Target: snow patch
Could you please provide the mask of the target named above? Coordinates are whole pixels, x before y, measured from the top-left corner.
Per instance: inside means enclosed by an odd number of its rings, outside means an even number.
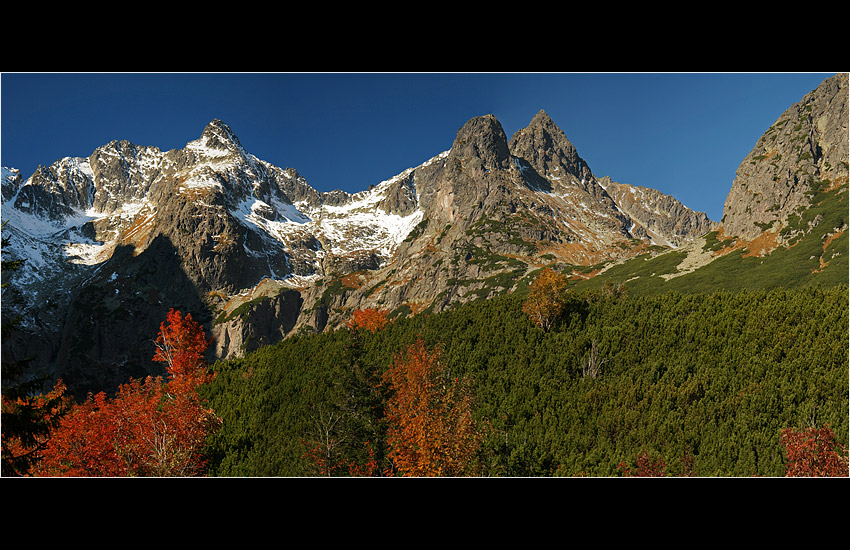
[[[277,241],[285,243],[288,235],[292,233],[293,228],[309,223],[311,219],[291,204],[287,204],[277,199],[270,199],[271,204],[251,196],[243,200],[230,212],[246,226],[252,226]]]

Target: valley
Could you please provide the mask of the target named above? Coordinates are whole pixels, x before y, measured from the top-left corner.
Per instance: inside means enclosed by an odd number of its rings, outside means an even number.
[[[378,441],[383,473],[403,474],[391,460],[386,419],[375,412],[391,402],[380,381],[401,356],[421,344],[469,391],[470,415],[481,429],[478,450],[470,469],[448,470],[476,476],[615,476],[642,451],[665,461],[671,475],[724,476],[781,476],[785,467],[777,434],[788,426],[833,427],[838,443],[847,447],[848,375],[848,74],[838,73],[782,112],[748,154],[745,150],[719,221],[659,191],[595,175],[557,123],[543,109],[509,138],[494,115],[473,116],[457,130],[451,147],[359,192],[317,191],[293,168],[279,168],[249,153],[225,121],[214,119],[184,147],[167,151],[114,140],[84,158],[66,157],[40,167],[29,177],[4,166],[2,176],[4,365],[27,360],[31,375],[64,382],[77,402],[99,392],[113,393],[129,380],[163,375],[165,366],[153,360],[160,325],[172,309],[191,314],[209,337],[206,360],[218,374],[204,392],[223,425],[207,442],[211,476],[350,475],[306,459],[303,441],[319,434],[315,422],[331,412],[344,419],[335,435],[346,442],[335,457],[365,469],[366,452],[350,442]],[[544,272],[564,278],[560,309],[550,331],[534,326],[523,307]],[[379,328],[356,328],[356,313],[379,313]]]

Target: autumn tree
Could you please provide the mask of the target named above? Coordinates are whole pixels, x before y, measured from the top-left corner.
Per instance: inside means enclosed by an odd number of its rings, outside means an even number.
[[[789,427],[784,429],[781,434],[780,440],[785,449],[787,462],[785,476],[790,477],[848,477],[848,458],[847,449],[834,440],[834,433],[828,425],[821,428],[796,429]]]
[[[382,474],[375,445],[367,440],[360,442],[357,438],[352,436],[357,433],[346,426],[346,417],[333,410],[324,410],[320,408],[310,417],[310,437],[300,439],[304,450],[302,456],[309,461],[315,474],[321,476],[352,476],[361,477],[378,476]],[[353,456],[351,449],[362,445],[360,452]]]
[[[530,286],[528,295],[523,304],[522,310],[536,325],[547,333],[565,308],[567,279],[565,275],[554,271],[550,268],[545,268]]]
[[[633,468],[622,461],[618,466],[624,477],[663,477],[667,476],[667,463],[661,458],[653,458],[645,451],[641,451],[636,458],[636,466]]]
[[[166,315],[166,320],[161,323],[160,331],[156,340],[156,351],[152,360],[164,363],[171,379],[190,378],[196,385],[208,382],[206,370],[207,363],[205,357],[206,350],[211,343],[198,323],[192,319],[191,313],[184,315],[172,308]]]
[[[392,392],[387,404],[387,431],[388,453],[397,471],[406,476],[456,476],[468,474],[481,440],[481,436],[472,417],[472,400],[469,386],[457,378],[452,378],[437,349],[429,350],[420,338],[402,354],[396,356],[393,364],[384,377]]]
[[[120,386],[112,399],[101,391],[75,407],[63,417],[58,428],[51,435],[38,468],[38,475],[61,476],[189,476],[202,473],[205,463],[202,451],[206,436],[219,425],[220,421],[213,411],[207,407],[198,393],[199,387],[211,380],[204,354],[209,343],[201,326],[190,317],[172,309],[161,326],[154,360],[166,363],[167,379],[149,376],[144,380],[133,380]]]
[[[32,395],[28,394],[7,392],[5,386],[2,401],[2,467],[2,476],[25,476],[30,474],[33,467],[40,460],[42,452],[48,442],[51,431],[57,427],[64,414],[71,406],[70,399],[65,395],[66,387],[62,380],[58,380],[49,392]]]
[[[309,461],[315,474],[321,476],[338,476],[345,471],[345,461],[340,457],[339,449],[345,442],[338,436],[337,425],[342,421],[342,416],[333,410],[328,410],[324,407],[318,406],[310,413],[308,431],[309,437],[301,437],[301,443],[304,450],[302,457]]]
[[[636,458],[634,467],[626,462],[620,462],[618,468],[624,477],[665,477],[669,476],[684,477],[690,477],[694,476],[695,458],[689,449],[686,449],[683,456],[680,458],[678,467],[673,471],[669,470],[670,465],[661,457],[653,458],[649,453],[644,450],[640,451]]]
[[[366,330],[373,333],[384,328],[388,322],[388,311],[384,309],[365,308],[355,310],[345,326],[352,330]]]

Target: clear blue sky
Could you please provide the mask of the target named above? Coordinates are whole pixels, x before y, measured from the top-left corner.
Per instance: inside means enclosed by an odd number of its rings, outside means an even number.
[[[737,166],[781,113],[833,73],[601,73],[471,73],[372,73],[302,74],[250,73],[194,74],[3,73],[0,77],[0,162],[29,177],[39,164],[47,165],[64,156],[87,157],[99,146],[119,138],[169,151],[199,137],[206,124],[216,117],[229,124],[249,152],[277,166],[296,168],[317,190],[361,191],[450,148],[458,128],[475,115],[494,114],[509,137],[527,124],[538,110],[545,109],[598,177],[609,176],[615,181],[655,188],[718,221]]]

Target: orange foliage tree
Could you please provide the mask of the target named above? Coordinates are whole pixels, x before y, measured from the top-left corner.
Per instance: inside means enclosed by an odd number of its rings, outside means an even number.
[[[30,474],[30,470],[41,458],[42,451],[49,439],[50,433],[59,423],[63,415],[71,406],[71,400],[65,395],[66,387],[62,380],[58,380],[51,391],[46,394],[2,396],[2,476],[24,476]]]
[[[347,323],[347,327],[352,330],[357,329],[367,330],[373,333],[384,328],[389,323],[387,310],[370,308],[355,310]]]
[[[365,461],[353,460],[337,449],[343,447],[343,442],[339,442],[330,436],[323,441],[317,441],[313,439],[300,439],[304,450],[302,456],[309,461],[316,475],[338,477],[342,476],[365,477],[378,476],[382,475],[376,455],[375,447],[368,441],[363,442],[363,449],[367,456]]]
[[[565,275],[556,272],[550,268],[545,268],[530,286],[528,295],[522,306],[522,310],[535,324],[547,333],[563,311],[566,303],[566,293],[567,279]]]
[[[388,454],[396,469],[404,476],[456,476],[468,474],[482,437],[472,418],[472,401],[469,386],[458,379],[452,380],[449,371],[441,359],[439,350],[428,350],[420,338],[402,354],[396,356],[393,364],[383,377],[392,390],[386,406]]]
[[[206,436],[219,425],[220,421],[213,411],[207,408],[198,393],[198,388],[212,379],[213,374],[208,373],[204,353],[209,344],[202,327],[190,317],[172,309],[161,326],[154,360],[166,363],[167,380],[149,376],[144,381],[133,380],[119,387],[114,398],[108,398],[104,392],[91,396],[64,416],[58,428],[51,434],[36,473],[49,476],[188,476],[201,474],[205,465],[202,450]]]
[[[802,429],[786,428],[781,433],[780,441],[785,448],[787,461],[786,468],[786,477],[848,477],[848,456],[846,448],[835,442],[833,432],[829,426],[825,426],[819,429],[815,428]]]
[[[39,461],[41,451],[49,436],[70,404],[70,399],[65,396],[66,387],[62,380],[58,380],[47,394],[41,392],[49,378],[42,376],[31,376],[29,364],[32,358],[19,358],[11,354],[3,354],[0,394],[0,457],[2,464],[0,471],[4,477],[27,475],[35,462]],[[3,281],[0,286],[5,289],[10,284],[6,279],[8,271],[14,272],[20,269],[26,260],[9,260],[7,255],[1,254],[0,269]],[[20,327],[21,317],[4,315],[0,335],[4,339],[12,336]],[[9,237],[3,236],[0,240],[0,245],[5,250],[9,242]],[[4,231],[8,220],[1,223]]]
[[[194,383],[199,384],[209,382],[207,378],[205,353],[211,342],[206,336],[199,324],[192,319],[191,314],[184,315],[172,308],[166,315],[166,320],[160,324],[160,331],[155,342],[157,347],[153,360],[165,363],[168,372],[172,379],[179,380],[189,379]]]

